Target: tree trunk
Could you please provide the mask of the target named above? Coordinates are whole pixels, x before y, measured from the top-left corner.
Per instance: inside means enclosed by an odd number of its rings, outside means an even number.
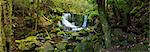
[[[111,34],[109,25],[108,24],[107,17],[108,17],[106,13],[105,12],[105,0],[97,0],[98,8],[98,9],[100,16],[100,21],[102,25],[102,29],[105,37],[105,42],[106,48],[110,47],[111,45],[111,43],[110,36],[111,38],[110,34]]]
[[[6,37],[6,46],[5,44],[7,51],[8,52],[14,52],[11,50],[13,50],[15,46],[13,45],[15,45],[14,42],[15,42],[14,39],[12,31],[12,0],[4,0],[4,4],[2,5],[3,7],[2,6],[3,14],[2,12],[3,16],[3,20],[4,18],[3,23],[4,33]]]
[[[3,42],[6,42],[4,38],[6,37],[4,36],[2,26],[3,26],[2,23],[2,0],[0,0],[0,52],[4,52],[5,50],[4,51],[5,47],[3,46],[7,45]]]

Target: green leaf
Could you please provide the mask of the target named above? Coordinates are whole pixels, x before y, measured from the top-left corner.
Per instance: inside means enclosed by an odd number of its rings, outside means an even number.
[[[62,31],[60,32],[58,32],[57,35],[62,35],[66,33]]]
[[[47,41],[44,45],[44,52],[48,52],[54,50],[54,47],[48,42]]]
[[[59,49],[65,49],[67,44],[62,42],[62,43],[55,44],[57,45],[55,46]]]

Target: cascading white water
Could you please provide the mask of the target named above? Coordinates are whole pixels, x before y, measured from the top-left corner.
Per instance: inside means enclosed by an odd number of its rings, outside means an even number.
[[[84,21],[82,27],[85,28],[87,27],[87,17],[88,19],[87,15],[84,15]]]
[[[74,24],[73,24],[67,20],[70,16],[71,18],[71,14],[69,13],[64,13],[62,17],[62,23],[64,26],[64,28],[70,28],[72,29],[68,31],[79,31],[87,27],[87,16],[85,14],[84,18],[84,21],[82,27],[79,27]],[[66,29],[67,31],[69,30],[67,29]]]
[[[78,27],[70,23],[67,19],[70,15],[71,17],[71,14],[69,13],[64,13],[62,17],[62,21],[63,25],[66,25],[64,26],[72,28],[76,28]]]

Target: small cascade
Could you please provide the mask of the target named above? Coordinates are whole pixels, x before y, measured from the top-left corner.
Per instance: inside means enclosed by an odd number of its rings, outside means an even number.
[[[72,23],[68,21],[68,18],[72,16],[71,15],[70,13],[64,13],[62,17],[62,26],[63,26],[65,31],[79,31],[87,27],[87,15],[84,16],[82,27],[79,27],[75,25],[76,24],[72,22]],[[60,22],[59,25],[61,25]]]
[[[78,27],[74,25],[67,20],[70,15],[71,17],[71,14],[70,13],[67,13],[63,14],[62,18],[62,22],[64,26],[71,28],[76,28]]]
[[[84,18],[82,27],[85,28],[87,27],[87,17],[88,19],[87,15],[84,15]]]

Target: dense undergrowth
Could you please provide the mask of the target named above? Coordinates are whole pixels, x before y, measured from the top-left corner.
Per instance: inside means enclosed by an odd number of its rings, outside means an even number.
[[[52,52],[91,52],[108,51],[113,50],[132,51],[148,51],[150,36],[149,29],[149,20],[148,18],[149,10],[148,6],[149,4],[148,0],[143,1],[141,0],[118,0],[114,1],[110,0],[107,0],[106,7],[106,13],[108,16],[107,20],[110,26],[111,32],[111,47],[110,47],[106,49],[106,47],[104,41],[104,33],[102,30],[101,22],[100,21],[100,17],[97,4],[94,0],[14,0],[13,3],[13,32],[15,37],[16,47],[16,51],[25,51]],[[75,17],[79,20],[78,24],[83,22],[81,17],[84,15],[88,15],[88,28],[90,29],[84,29],[80,31],[77,32],[63,31],[63,28],[58,25],[58,21],[61,21],[61,17],[63,13],[70,13],[78,17]]]

